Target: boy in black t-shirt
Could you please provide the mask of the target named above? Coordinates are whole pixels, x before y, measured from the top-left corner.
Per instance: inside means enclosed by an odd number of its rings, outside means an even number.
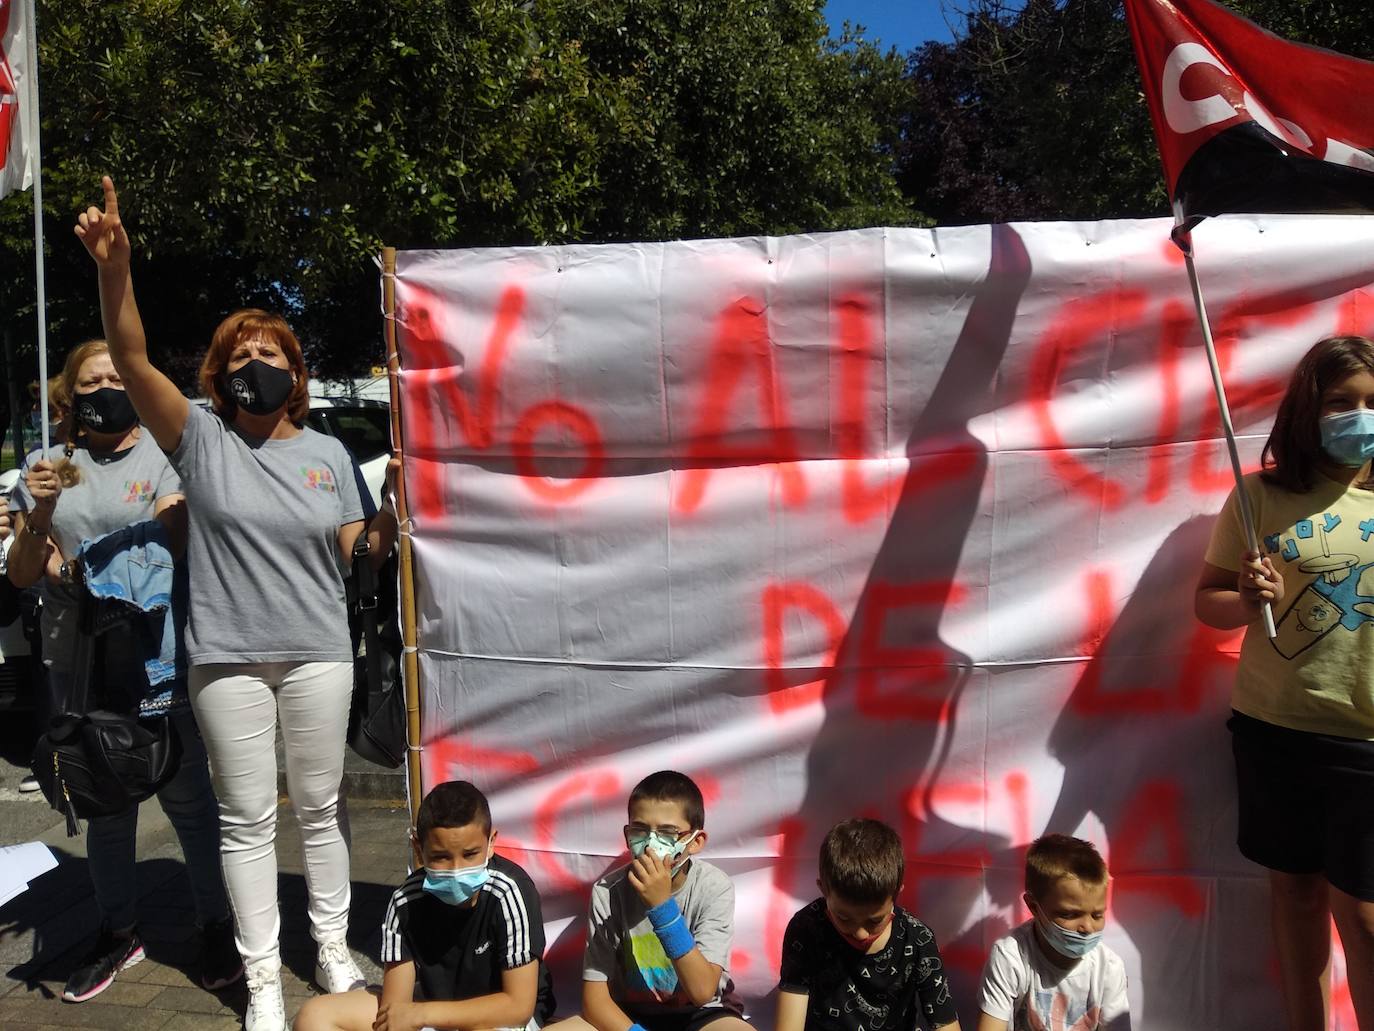
[[[934,935],[921,921],[894,903],[903,883],[904,861],[900,838],[890,827],[873,819],[846,820],[830,830],[821,846],[818,884],[823,895],[796,913],[785,931],[781,961],[776,1031],[906,1031],[916,1028],[958,1031],[958,1019]]]
[[[543,962],[544,938],[539,896],[530,878],[518,865],[492,852],[496,837],[486,797],[470,783],[455,781],[436,786],[420,804],[413,844],[418,868],[393,893],[383,925],[381,958],[386,971],[379,999],[372,989],[313,998],[300,1010],[294,1031],[412,1031],[416,1029],[535,1028],[543,1024],[554,1010],[551,982]]]

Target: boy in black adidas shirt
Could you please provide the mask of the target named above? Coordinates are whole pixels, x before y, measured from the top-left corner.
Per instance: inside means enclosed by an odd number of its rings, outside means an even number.
[[[917,1028],[959,1031],[958,1018],[933,932],[918,919],[895,904],[904,876],[904,858],[900,838],[890,827],[876,820],[854,818],[832,827],[821,846],[818,884],[823,895],[793,915],[784,935],[775,1031],[912,1031]]]
[[[551,981],[542,960],[544,938],[539,896],[530,878],[518,865],[492,852],[495,839],[487,798],[470,783],[454,781],[438,785],[424,798],[417,816],[415,850],[418,867],[392,895],[383,926],[381,958],[386,971],[379,999],[371,990],[316,997],[303,1007],[294,1025],[296,1031],[403,1031],[486,1028],[533,1028],[543,1024],[555,1009]]]

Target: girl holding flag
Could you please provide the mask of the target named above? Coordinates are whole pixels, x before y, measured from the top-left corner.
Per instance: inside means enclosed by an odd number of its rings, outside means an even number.
[[[1271,918],[1289,1025],[1295,1031],[1327,1027],[1332,917],[1341,935],[1352,1002],[1361,1028],[1374,1028],[1374,532],[1374,340],[1344,335],[1319,341],[1299,362],[1280,405],[1263,456],[1262,471],[1244,477],[1264,555],[1247,549],[1236,493],[1232,492],[1215,525],[1196,593],[1196,613],[1205,624],[1221,629],[1245,628],[1229,719],[1238,783],[1240,852],[1269,871]],[[1259,618],[1263,602],[1271,603],[1278,618],[1276,637],[1270,640]]]

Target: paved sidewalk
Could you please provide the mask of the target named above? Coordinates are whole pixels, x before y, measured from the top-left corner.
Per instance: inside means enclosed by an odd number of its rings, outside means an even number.
[[[154,800],[144,804],[140,813],[139,844],[140,929],[149,958],[120,975],[114,985],[92,1001],[75,1006],[59,999],[65,980],[94,937],[98,921],[88,875],[84,836],[67,839],[63,822],[39,795],[20,795],[17,790],[21,769],[0,761],[0,845],[40,839],[52,847],[60,866],[33,883],[27,893],[0,909],[0,1029],[33,1029],[83,1027],[126,1031],[216,1031],[240,1028],[247,995],[242,983],[215,994],[201,989],[194,979],[198,946],[188,882],[174,833]],[[392,887],[405,876],[408,853],[406,811],[399,799],[355,801],[351,804],[353,899],[349,941],[367,977],[379,983],[380,924]],[[284,988],[290,1017],[311,994],[315,954],[306,919],[306,900],[298,832],[288,803],[280,808],[278,837]]]

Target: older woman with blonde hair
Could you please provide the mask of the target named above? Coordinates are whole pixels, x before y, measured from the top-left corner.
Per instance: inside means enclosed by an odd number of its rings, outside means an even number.
[[[63,457],[56,464],[33,454],[10,500],[15,538],[8,555],[7,575],[18,588],[38,585],[43,599],[41,627],[51,710],[63,712],[77,671],[72,665],[76,651],[78,594],[61,576],[63,563],[76,555],[83,542],[148,519],[160,521],[176,553],[185,540],[186,510],[179,478],[149,435],[144,434],[104,341],[93,340],[74,348],[50,388],[50,399],[61,420],[58,437],[65,442]],[[204,748],[189,706],[184,671],[168,683],[150,686],[137,634],[108,633],[100,638],[99,673],[104,686],[101,708],[172,722],[181,744],[181,763],[175,776],[158,791],[158,798],[181,842],[204,940],[200,977],[206,988],[220,988],[242,977],[243,966],[233,947],[233,931],[217,856],[219,824]],[[138,806],[120,814],[94,818],[88,822],[87,844],[91,878],[103,923],[96,942],[67,981],[63,999],[81,1003],[105,990],[120,971],[144,958],[136,924],[135,848]]]
[[[232,314],[215,330],[199,376],[213,410],[192,405],[148,359],[144,330],[133,293],[129,245],[112,180],[103,178],[104,207],[80,214],[76,231],[97,265],[102,314],[111,357],[144,424],[182,478],[190,513],[187,553],[193,575],[186,637],[192,702],[206,740],[220,803],[223,867],[248,976],[247,1031],[282,1031],[286,1023],[281,989],[275,841],[277,798],[275,731],[280,724],[285,751],[288,792],[301,829],[311,931],[319,949],[315,980],[329,993],[363,986],[363,978],[345,942],[350,900],[349,854],[341,782],[353,677],[342,568],[351,563],[355,542],[366,531],[374,564],[379,565],[395,540],[395,515],[385,511],[366,528],[351,458],[340,441],[306,428],[308,374],[299,343],[283,318],[251,309]]]

